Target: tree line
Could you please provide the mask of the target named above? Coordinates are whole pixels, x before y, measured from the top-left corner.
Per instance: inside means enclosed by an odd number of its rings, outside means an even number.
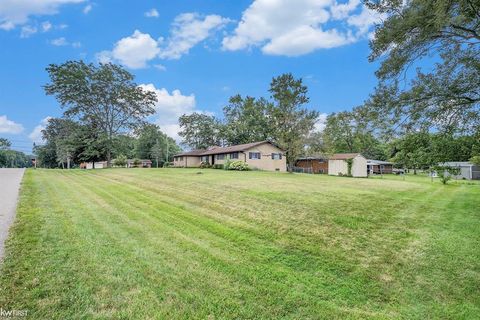
[[[370,42],[371,52],[368,60],[381,62],[376,74],[379,83],[368,99],[361,105],[352,110],[330,114],[327,119],[325,129],[321,132],[313,130],[318,113],[309,113],[304,104],[308,102],[307,89],[299,79],[293,79],[291,75],[284,75],[273,79],[270,90],[270,99],[234,96],[223,110],[223,120],[204,114],[185,115],[180,120],[184,142],[192,148],[202,148],[208,145],[241,143],[255,140],[272,139],[287,151],[288,163],[292,165],[296,155],[310,155],[343,152],[362,152],[366,157],[382,160],[392,160],[400,165],[414,169],[428,167],[436,163],[447,161],[478,161],[480,154],[480,7],[479,1],[419,0],[406,1],[390,0],[367,0],[365,5],[386,17],[375,29],[375,33]],[[427,62],[428,68],[422,68],[426,58],[433,58],[435,63]]]
[[[6,168],[4,167],[13,168],[19,168],[30,167],[32,162],[31,161],[31,156],[24,153],[20,151],[12,150],[11,147],[11,141],[5,138],[0,138],[0,168]]]
[[[174,140],[161,131],[159,127],[146,121],[147,117],[155,112],[153,105],[157,100],[155,93],[144,90],[134,82],[134,76],[120,66],[111,63],[95,65],[87,64],[82,61],[68,61],[60,65],[50,64],[47,69],[51,82],[44,86],[46,94],[54,96],[64,111],[62,118],[50,118],[46,127],[41,133],[45,143],[34,147],[34,152],[37,157],[37,165],[48,168],[65,167],[71,164],[106,160],[109,166],[115,157],[150,159],[157,165],[171,161],[174,154],[181,150]]]

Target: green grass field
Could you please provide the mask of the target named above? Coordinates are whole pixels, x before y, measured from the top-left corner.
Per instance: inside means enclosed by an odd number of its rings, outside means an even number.
[[[0,273],[0,306],[4,309],[28,310],[30,319],[270,319],[399,318],[478,319],[480,312],[480,184],[454,183],[445,186],[422,177],[358,179],[312,175],[184,169],[112,169],[90,171],[28,170],[24,178],[17,218],[8,241],[7,254]]]

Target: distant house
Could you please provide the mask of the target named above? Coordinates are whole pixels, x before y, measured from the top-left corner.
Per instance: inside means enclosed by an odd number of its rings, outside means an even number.
[[[152,161],[148,159],[141,159],[139,164],[138,167],[147,168],[151,168],[152,166]],[[137,167],[134,164],[135,160],[136,159],[127,159],[127,168]]]
[[[393,163],[390,162],[377,160],[367,159],[367,173],[370,174],[392,174],[393,172]]]
[[[335,154],[329,157],[328,164],[328,175],[348,175],[348,163],[351,158],[352,163],[351,174],[354,177],[367,177],[367,160],[364,156],[359,153],[342,153],[338,154]]]
[[[223,165],[227,159],[234,161],[239,160],[248,164],[250,168],[254,168],[262,170],[286,172],[286,165],[285,152],[274,144],[268,141],[262,141],[245,144],[237,145],[226,147],[212,147],[206,150],[195,150],[174,155],[173,167],[199,167],[202,162],[212,165]]]
[[[98,169],[107,168],[107,161],[101,161],[97,162],[85,162],[80,165],[80,168],[89,169]]]
[[[323,156],[311,156],[313,157],[308,157],[298,158],[296,162],[295,163],[295,167],[303,169],[305,173],[323,174],[327,174],[328,172],[328,158]]]
[[[446,163],[441,163],[438,165],[442,166],[455,168],[459,168],[460,170],[459,175],[455,176],[452,177],[456,179],[476,180],[480,180],[480,166],[477,166],[469,162],[444,162]],[[436,176],[436,173],[434,173],[434,176]]]

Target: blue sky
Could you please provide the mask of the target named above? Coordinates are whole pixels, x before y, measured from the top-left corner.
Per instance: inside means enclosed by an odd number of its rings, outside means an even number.
[[[39,134],[47,117],[61,117],[62,111],[55,99],[45,96],[42,86],[49,81],[45,68],[48,64],[80,59],[90,62],[109,61],[122,64],[136,76],[136,82],[158,93],[157,114],[149,118],[172,136],[178,138],[177,117],[182,114],[196,111],[209,112],[221,116],[221,110],[230,96],[236,94],[268,97],[268,89],[271,78],[289,71],[297,77],[302,77],[308,86],[311,100],[308,107],[325,114],[349,109],[362,103],[372,91],[376,83],[374,72],[378,65],[367,61],[369,50],[368,43],[373,24],[381,18],[363,7],[359,0],[302,0],[170,1],[128,1],[50,0],[37,1],[23,0],[1,0],[0,6],[0,136],[12,139],[14,148],[21,151],[29,151],[33,140],[41,143]]]

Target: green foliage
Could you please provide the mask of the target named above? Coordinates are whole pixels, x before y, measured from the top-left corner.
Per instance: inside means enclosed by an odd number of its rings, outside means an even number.
[[[8,139],[4,138],[0,138],[0,150],[5,150],[10,148],[11,147],[11,143]]]
[[[363,112],[363,108],[356,108],[350,112],[345,111],[331,114],[327,117],[326,126],[323,132],[317,138],[322,139],[323,145],[323,151],[329,153],[353,153],[358,152],[370,159],[385,160],[387,159],[386,145],[380,141],[375,135],[374,129],[372,128],[368,118]]]
[[[470,158],[470,162],[478,166],[480,166],[480,155],[476,155],[478,156],[472,156],[474,157]]]
[[[133,167],[139,167],[141,164],[142,163],[140,159],[136,158],[134,159],[133,159],[132,163]]]
[[[214,169],[224,169],[224,165],[222,164],[213,164],[212,167]]]
[[[256,98],[248,96],[244,98],[240,95],[234,95],[229,100],[229,104],[223,108],[225,123],[222,131],[222,135],[226,142],[231,145],[242,144],[258,141],[262,141],[272,139],[274,130],[268,117],[269,111],[272,107],[272,103],[263,98]]]
[[[173,167],[173,163],[171,162],[164,162],[163,164],[163,168],[166,168]]]
[[[216,146],[221,144],[220,134],[222,127],[219,121],[214,116],[198,113],[193,113],[189,115],[182,115],[179,119],[179,123],[181,130],[179,134],[183,139],[183,143],[193,149],[205,149],[212,146]]]
[[[182,149],[176,144],[175,140],[169,137],[164,133],[160,129],[157,125],[151,124],[146,124],[136,131],[137,138],[135,144],[135,157],[143,159],[149,159],[156,163],[158,157],[159,165],[165,161],[173,161],[173,155],[179,153]]]
[[[223,169],[226,170],[230,170],[230,164],[232,163],[230,159],[226,159],[224,160]]]
[[[69,61],[60,65],[50,64],[47,68],[51,82],[44,86],[46,94],[54,96],[65,110],[64,115],[69,118],[78,118],[82,123],[90,126],[91,130],[96,129],[106,137],[105,141],[107,162],[110,162],[115,137],[120,131],[138,128],[144,121],[145,117],[154,113],[154,105],[157,100],[156,93],[145,90],[134,82],[134,77],[122,67],[111,63],[97,65],[87,64],[82,61]]]
[[[250,169],[248,165],[248,164],[243,161],[239,160],[235,160],[237,161],[232,161],[229,165],[227,170],[245,171],[251,170]]]
[[[386,129],[426,129],[432,127],[451,132],[466,130],[476,130],[480,123],[479,62],[480,36],[480,5],[478,1],[466,0],[453,1],[449,0],[413,0],[408,2],[395,0],[368,0],[367,5],[386,16],[383,23],[378,26],[372,41],[370,60],[381,60],[381,67],[376,73],[381,82],[367,103],[368,109],[387,124]],[[428,68],[422,69],[421,61],[433,57],[437,61],[432,68],[430,63],[427,63]],[[408,71],[418,67],[415,75]]]
[[[206,161],[202,161],[200,164],[200,168],[204,169],[206,168],[210,168],[212,167],[210,163]]]
[[[452,176],[456,176],[460,174],[460,168],[447,166],[436,165],[433,168],[440,180],[442,184],[446,185],[452,178]]]
[[[127,164],[127,157],[123,155],[119,155],[113,162],[114,166],[121,167],[125,167]]]
[[[351,158],[345,160],[347,164],[347,174],[350,178],[352,176],[352,172],[353,162],[354,160]]]
[[[271,126],[274,130],[273,136],[276,143],[286,151],[287,165],[293,165],[298,157],[303,153],[305,140],[313,129],[319,117],[319,112],[315,111],[311,111],[303,106],[309,102],[308,93],[308,89],[303,83],[302,79],[295,79],[292,74],[288,73],[272,79],[269,91],[274,102],[270,107],[268,114],[271,121]]]

